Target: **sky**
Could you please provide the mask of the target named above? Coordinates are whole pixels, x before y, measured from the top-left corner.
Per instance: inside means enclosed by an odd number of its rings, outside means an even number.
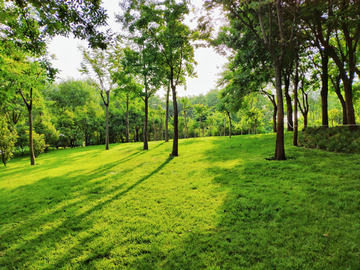
[[[194,95],[205,94],[212,89],[216,89],[216,82],[218,75],[221,71],[223,66],[227,61],[226,57],[220,55],[215,52],[213,48],[199,48],[195,50],[195,61],[199,64],[194,68],[197,74],[197,78],[186,78],[186,89],[182,86],[177,87],[178,96],[190,96]],[[54,67],[60,70],[59,75],[58,73],[59,80],[71,78],[78,79],[85,79],[86,77],[79,72],[80,64],[82,60],[82,55],[78,49],[79,45],[86,48],[88,46],[87,42],[69,37],[69,38],[58,36],[49,41],[49,53],[55,55],[56,59],[52,61]],[[109,19],[108,23],[113,32],[117,32],[115,30],[121,26],[115,22],[115,14],[120,13],[120,8],[117,0],[103,0],[103,7],[108,10]],[[200,8],[204,0],[192,0],[192,2],[196,7]],[[161,90],[157,93],[161,96],[164,96],[165,92]],[[194,26],[195,21],[192,25]]]

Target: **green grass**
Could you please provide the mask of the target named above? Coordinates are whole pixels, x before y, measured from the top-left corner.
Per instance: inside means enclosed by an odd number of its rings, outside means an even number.
[[[104,151],[104,146],[100,146],[54,151],[40,156],[37,160],[38,165],[30,166],[28,157],[16,158],[0,169],[0,269],[236,269],[360,269],[360,156],[353,154],[337,154],[291,146],[291,134],[286,134],[286,146],[287,161],[268,161],[273,155],[275,144],[275,134],[267,135],[201,138],[180,140],[180,157],[168,158],[173,143],[149,142],[150,151],[143,152],[141,143],[111,145],[110,151]]]

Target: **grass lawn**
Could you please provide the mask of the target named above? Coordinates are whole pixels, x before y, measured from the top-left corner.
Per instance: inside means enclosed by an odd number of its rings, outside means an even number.
[[[179,149],[180,157],[168,158],[173,143],[149,142],[150,151],[142,151],[142,143],[111,145],[109,152],[100,146],[55,151],[39,156],[36,166],[31,166],[28,156],[10,160],[7,167],[0,167],[0,269],[235,269],[360,269],[360,155],[330,153],[319,150],[304,149],[291,146],[291,134],[286,134],[286,149],[287,161],[267,161],[273,156],[275,145],[275,134],[226,137],[211,137],[180,140]]]

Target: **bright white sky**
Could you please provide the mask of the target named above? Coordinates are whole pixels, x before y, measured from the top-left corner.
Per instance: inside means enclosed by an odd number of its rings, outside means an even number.
[[[187,86],[186,92],[183,87],[177,87],[178,96],[184,96],[204,94],[211,90],[216,88],[216,81],[223,65],[227,62],[226,58],[218,54],[211,48],[200,48],[195,51],[195,61],[199,63],[195,68],[197,74],[197,78],[187,78],[186,82]],[[87,48],[87,42],[72,38],[68,38],[57,36],[49,43],[49,52],[56,55],[56,60],[53,60],[54,67],[59,69],[60,71],[58,75],[61,79],[73,78],[78,79],[83,79],[87,77],[78,72],[83,57],[77,47],[80,45]],[[114,33],[117,28],[121,28],[119,24],[115,23],[115,14],[120,13],[120,8],[117,0],[103,0],[103,5],[108,11],[109,19],[108,23]],[[192,0],[192,3],[199,8],[202,6],[203,0]],[[162,90],[157,93],[163,97],[164,93]]]

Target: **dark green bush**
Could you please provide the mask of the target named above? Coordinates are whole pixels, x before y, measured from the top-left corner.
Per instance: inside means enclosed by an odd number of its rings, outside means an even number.
[[[316,128],[306,128],[302,133],[299,138],[299,145],[304,147],[311,148],[315,148],[334,152],[355,153],[360,153],[360,129],[358,128],[354,131],[350,131],[348,126],[338,126],[337,127],[331,128],[318,127]]]

